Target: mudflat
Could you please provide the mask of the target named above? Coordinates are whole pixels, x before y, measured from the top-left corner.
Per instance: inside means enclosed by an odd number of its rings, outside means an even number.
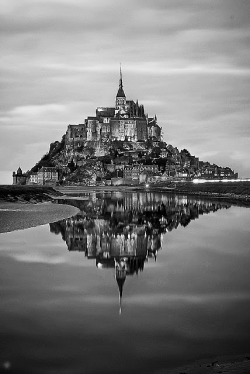
[[[246,354],[244,355],[240,355],[222,356],[209,359],[203,359],[187,365],[179,367],[174,368],[166,371],[166,374],[221,374],[219,373],[228,374],[250,374],[250,356]]]
[[[1,201],[0,204],[0,233],[10,232],[11,231],[24,229],[53,222],[70,217],[78,213],[78,209],[72,206],[61,204],[54,204],[51,202],[46,202],[34,204],[12,203]]]

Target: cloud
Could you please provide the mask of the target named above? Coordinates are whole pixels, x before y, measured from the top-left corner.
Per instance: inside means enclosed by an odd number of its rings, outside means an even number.
[[[229,65],[224,64],[199,64],[191,64],[187,61],[181,61],[177,60],[176,63],[172,62],[172,64],[168,66],[162,63],[160,64],[155,61],[150,63],[146,62],[138,63],[126,63],[126,71],[127,75],[130,72],[134,74],[147,75],[156,75],[160,76],[171,75],[180,75],[184,74],[188,75],[197,74],[228,75],[243,75],[250,76],[250,69],[242,68],[235,68]],[[117,64],[112,63],[99,65],[90,65],[86,66],[68,64],[68,65],[57,63],[50,63],[43,66],[44,68],[58,71],[67,72],[86,72],[103,74],[105,72],[109,73],[113,72],[117,68]],[[177,65],[182,65],[178,67],[173,67]]]
[[[237,293],[223,293],[217,292],[219,293],[195,294],[196,295],[188,294],[183,295],[179,294],[174,294],[158,293],[153,295],[151,294],[142,294],[144,295],[135,294],[131,296],[126,295],[126,305],[137,305],[150,307],[157,308],[161,305],[166,304],[170,307],[172,307],[177,304],[188,304],[195,305],[210,304],[214,306],[215,303],[230,303],[240,301],[249,300],[250,298],[249,294],[247,292]],[[89,296],[84,298],[86,302],[105,305],[114,304],[117,302],[117,297],[104,295],[105,296]]]
[[[65,112],[66,107],[60,104],[47,104],[45,105],[33,105],[17,107],[12,110],[11,115],[16,116],[14,115],[21,116],[28,116],[33,117],[34,115],[37,119],[37,116],[45,115],[53,113],[56,113]]]
[[[222,293],[194,294],[196,295],[188,294],[183,295],[179,294],[174,294],[166,295],[166,293],[160,293],[152,295],[134,295],[126,298],[126,302],[129,303],[144,305],[155,307],[156,305],[163,304],[174,304],[178,303],[191,304],[213,304],[216,302],[222,302],[230,303],[233,301],[243,300],[247,300],[250,298],[249,294],[245,292],[240,294],[238,293]]]
[[[28,0],[18,1],[3,1],[0,13],[0,25],[2,38],[0,67],[1,101],[0,124],[2,130],[1,151],[7,162],[0,161],[0,169],[11,170],[25,145],[50,143],[61,138],[69,123],[81,123],[89,115],[94,115],[96,106],[113,105],[118,83],[119,71],[119,62],[122,62],[125,91],[129,99],[139,99],[150,116],[157,114],[159,124],[163,127],[166,141],[198,151],[208,146],[207,152],[216,153],[218,144],[217,139],[221,138],[219,164],[228,162],[227,141],[234,138],[235,151],[243,152],[244,157],[248,155],[248,148],[241,149],[243,136],[248,136],[250,77],[250,30],[249,25],[250,3],[245,1],[221,0],[188,1],[172,0],[129,0],[124,3],[113,0],[100,1],[96,0]],[[31,155],[26,152],[21,158],[23,170],[32,167],[37,161],[37,152]],[[245,172],[246,159],[234,159],[240,169]],[[11,144],[8,151],[6,144]]]

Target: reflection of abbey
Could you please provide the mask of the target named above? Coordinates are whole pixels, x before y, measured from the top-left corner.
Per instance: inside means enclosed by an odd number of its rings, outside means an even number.
[[[142,255],[146,257],[155,257],[161,247],[162,237],[163,234],[177,228],[179,225],[186,226],[193,220],[198,218],[200,214],[208,214],[229,205],[225,203],[218,204],[212,201],[200,200],[188,200],[180,196],[170,196],[159,193],[138,193],[124,194],[113,192],[111,193],[92,193],[87,200],[65,200],[67,204],[73,205],[79,208],[81,212],[74,217],[66,219],[50,225],[52,232],[61,232],[63,240],[66,241],[69,251],[81,251],[85,253],[88,258],[95,258],[101,261],[104,266],[108,266],[108,259],[118,256],[133,256]],[[60,203],[64,202],[59,200]]]
[[[147,140],[151,138],[157,141],[161,140],[161,129],[157,124],[157,117],[150,118],[145,114],[143,105],[139,105],[137,101],[127,100],[124,92],[121,71],[120,74],[119,88],[116,97],[115,107],[98,107],[96,110],[96,116],[87,118],[83,124],[75,125],[69,125],[66,135],[66,145],[70,148],[74,145],[78,147],[82,145],[87,141],[93,141],[102,142],[106,140],[118,140],[125,141],[125,140],[134,142]]]
[[[174,230],[180,225],[185,227],[193,220],[198,218],[200,214],[214,212],[219,209],[229,207],[228,203],[216,203],[212,201],[189,199],[178,196],[171,196],[158,193],[138,193],[124,194],[112,192],[107,194],[101,193],[88,194],[85,200],[69,200],[65,202],[80,208],[80,213],[74,217],[50,224],[50,231],[56,234],[61,233],[63,239],[66,243],[69,251],[76,251],[83,252],[88,259],[95,259],[97,268],[114,268],[120,295],[122,295],[122,288],[126,277],[144,269],[144,264],[150,257],[156,260],[157,254],[162,247],[164,233]]]

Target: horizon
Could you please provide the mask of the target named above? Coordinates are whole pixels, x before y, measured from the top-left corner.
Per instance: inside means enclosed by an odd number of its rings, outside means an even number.
[[[2,130],[1,143],[0,184],[12,184],[12,173],[20,167],[25,172],[33,167],[49,149],[50,143],[60,141],[69,124],[80,124],[88,116],[94,115],[97,106],[113,106],[118,86],[120,61],[122,65],[123,84],[126,97],[143,104],[149,116],[157,115],[159,125],[163,130],[163,140],[180,150],[185,148],[201,160],[230,168],[239,173],[239,178],[246,178],[250,176],[249,156],[250,130],[249,124],[250,74],[249,24],[250,2],[229,0],[215,1],[177,0],[135,1],[119,5],[114,0],[98,1],[63,0],[59,5],[58,0],[44,1],[38,0],[4,1],[0,14],[2,33],[2,59],[0,63],[2,90],[2,104],[0,124]]]

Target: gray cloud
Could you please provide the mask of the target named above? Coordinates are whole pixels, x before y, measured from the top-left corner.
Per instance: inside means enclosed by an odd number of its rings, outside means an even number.
[[[2,56],[0,63],[1,106],[0,125],[3,132],[1,150],[3,155],[9,154],[7,163],[0,165],[1,170],[12,170],[24,145],[28,145],[20,159],[24,170],[32,167],[39,157],[34,150],[36,146],[45,153],[45,145],[61,137],[69,123],[80,123],[88,115],[93,115],[97,105],[112,105],[116,94],[120,62],[122,62],[125,90],[128,98],[143,100],[150,115],[156,113],[165,133],[165,140],[181,147],[190,147],[193,152],[214,155],[213,161],[218,157],[218,163],[226,165],[232,160],[240,171],[250,174],[246,164],[249,153],[245,140],[249,138],[250,48],[250,29],[249,25],[250,5],[249,1],[217,0],[155,0],[129,0],[124,3],[113,0],[100,1],[96,0],[52,0],[48,1],[34,0],[10,1],[5,0],[0,11],[1,44]],[[228,144],[232,145],[232,140],[234,145],[229,156]],[[6,147],[7,141],[12,146]],[[33,155],[27,154],[32,149]]]

